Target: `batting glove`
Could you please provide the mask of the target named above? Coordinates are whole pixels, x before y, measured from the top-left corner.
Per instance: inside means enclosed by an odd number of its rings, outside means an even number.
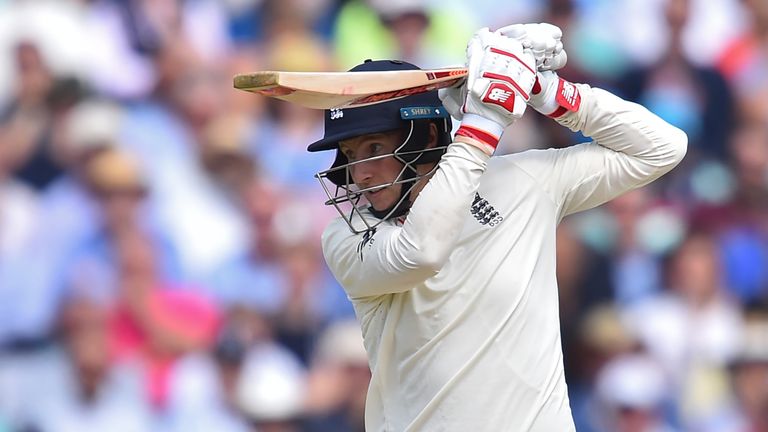
[[[558,118],[568,112],[573,112],[578,111],[581,101],[581,97],[577,86],[572,83],[561,78],[554,71],[544,71],[538,73],[536,82],[532,90],[532,95],[527,103],[537,111],[552,118]]]
[[[446,89],[439,93],[446,109],[453,115],[461,119],[461,124],[456,134],[456,140],[469,143],[482,149],[490,155],[494,152],[503,131],[523,115],[536,77],[534,57],[530,50],[526,50],[518,40],[506,37],[498,33],[493,33],[486,28],[477,32],[470,41],[467,48],[468,74],[466,82],[462,87]]]
[[[466,81],[461,86],[457,87],[443,88],[438,90],[438,95],[444,107],[454,119],[461,121],[464,115],[461,109],[467,96],[467,92]]]
[[[540,23],[536,24],[518,24],[507,26],[497,30],[497,33],[519,40],[525,48],[531,49],[536,60],[537,71],[554,70],[558,70],[565,66],[567,62],[567,54],[563,47],[561,40],[562,32],[560,28],[554,25],[546,23]]]

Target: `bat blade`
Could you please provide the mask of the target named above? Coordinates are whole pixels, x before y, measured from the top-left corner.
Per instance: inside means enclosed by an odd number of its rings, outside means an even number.
[[[235,75],[234,80],[234,88],[294,103],[310,108],[319,109],[344,108],[363,106],[400,98],[456,85],[464,81],[467,73],[466,68],[445,68],[443,69],[367,72],[294,72],[264,71]]]

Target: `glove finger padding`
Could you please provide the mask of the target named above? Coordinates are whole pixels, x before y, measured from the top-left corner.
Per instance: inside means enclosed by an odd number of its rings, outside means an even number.
[[[463,112],[461,111],[466,95],[466,85],[462,84],[461,86],[457,87],[443,88],[438,90],[438,95],[444,107],[454,119],[461,121],[463,117]]]
[[[567,60],[567,55],[560,53],[564,53],[562,42],[561,43],[562,32],[560,28],[551,24],[545,23],[540,23],[536,24],[517,24],[503,27],[496,32],[519,40],[525,48],[530,48],[535,56],[537,70],[556,70],[564,67]]]
[[[496,32],[508,37],[517,39],[522,42],[523,42],[527,33],[527,29],[530,24],[514,24],[512,25],[506,26],[499,29]]]
[[[552,58],[545,59],[542,64],[539,68],[540,71],[553,71],[558,70],[562,68],[566,65],[567,61],[567,55],[566,51],[562,50],[555,54]]]
[[[500,37],[492,33],[491,33],[487,27],[479,30],[475,33],[468,43],[466,50],[467,63],[468,73],[466,83],[473,83],[477,78],[482,60],[483,53],[486,47],[489,47],[492,42]]]

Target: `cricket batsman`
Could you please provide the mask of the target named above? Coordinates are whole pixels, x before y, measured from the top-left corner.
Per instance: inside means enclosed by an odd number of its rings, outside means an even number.
[[[321,240],[326,261],[351,300],[360,321],[372,375],[364,420],[368,431],[532,431],[553,432],[574,430],[564,374],[559,324],[555,253],[555,229],[564,216],[598,206],[625,192],[649,184],[675,167],[686,154],[687,136],[641,106],[623,100],[606,91],[562,80],[555,71],[566,63],[559,29],[546,23],[508,26],[494,33],[484,28],[475,34],[467,46],[468,78],[463,86],[358,108],[326,111],[324,138],[310,145],[308,151],[335,150],[336,158],[330,169],[317,174],[329,195],[329,201],[342,215],[327,227]],[[574,131],[580,131],[592,141],[562,149],[530,150],[510,155],[493,156],[502,132],[515,134],[514,124],[529,107]],[[419,69],[399,61],[366,61],[352,71]],[[451,138],[451,117],[461,122],[455,136]]]

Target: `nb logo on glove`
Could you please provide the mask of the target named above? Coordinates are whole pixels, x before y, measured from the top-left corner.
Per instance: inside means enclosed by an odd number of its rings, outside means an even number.
[[[490,83],[490,85],[484,95],[482,101],[486,103],[492,103],[500,106],[510,112],[514,112],[514,105],[515,99],[514,94],[514,90],[506,84],[497,82]]]
[[[560,77],[558,85],[558,91],[556,98],[558,105],[570,111],[576,112],[580,105],[581,99],[577,87],[571,83],[561,78]]]
[[[494,88],[488,95],[488,99],[495,101],[501,102],[505,102],[510,96],[512,96],[511,92],[506,91],[500,88]]]

